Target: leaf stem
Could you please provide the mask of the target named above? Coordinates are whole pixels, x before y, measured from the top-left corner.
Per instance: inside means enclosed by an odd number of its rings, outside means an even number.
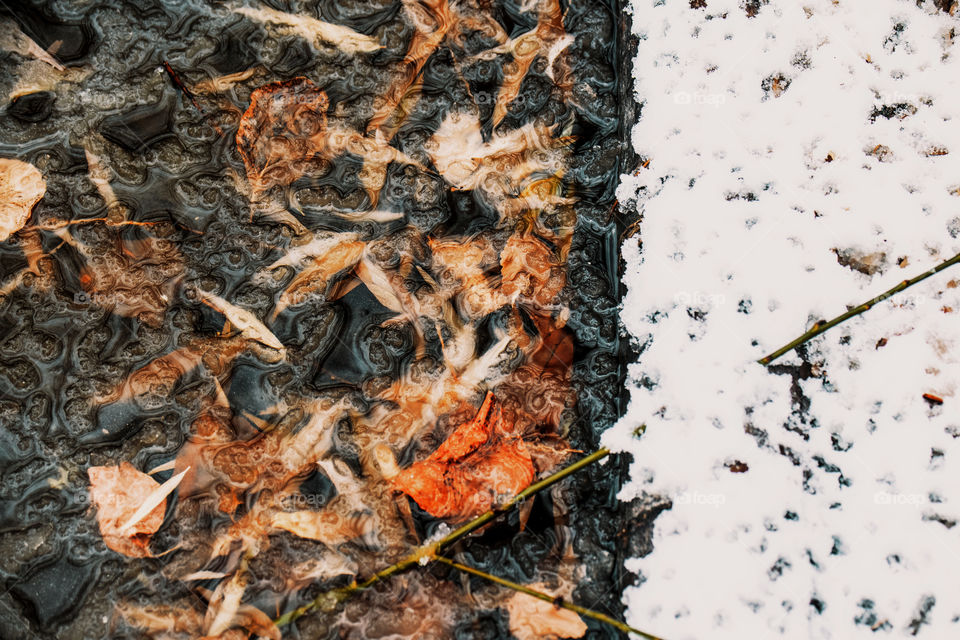
[[[773,352],[756,361],[763,365],[768,365],[781,356],[835,326],[870,309],[875,305],[943,270],[960,262],[960,253],[941,263],[929,270],[911,279],[903,281],[879,295],[867,301],[828,321],[819,320],[805,333]]]
[[[648,640],[662,640],[657,637],[630,626],[602,613],[567,602],[562,598],[558,598],[520,584],[492,575],[480,570],[457,562],[445,557],[437,556],[435,560],[465,573],[480,577],[518,592],[523,593],[571,611],[583,616],[594,619],[611,626],[625,633],[630,633],[638,635]]]
[[[279,617],[275,622],[279,627],[288,624],[305,614],[315,609],[321,608],[329,610],[358,592],[366,589],[383,580],[417,565],[425,565],[437,559],[437,554],[443,549],[476,530],[523,501],[585,467],[590,465],[609,455],[609,449],[602,448],[593,453],[531,485],[503,504],[482,514],[438,540],[421,546],[396,563],[374,574],[362,582],[354,582],[348,586],[321,593],[312,601]]]

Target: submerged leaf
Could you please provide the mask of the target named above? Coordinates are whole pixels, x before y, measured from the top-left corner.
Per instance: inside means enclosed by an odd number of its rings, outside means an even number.
[[[534,466],[522,440],[507,434],[506,429],[501,423],[501,411],[493,394],[489,392],[473,420],[459,426],[442,445],[423,461],[415,463],[395,476],[392,481],[396,488],[410,496],[426,511],[437,517],[461,520],[475,516],[512,497],[531,484],[534,477]]]
[[[34,205],[42,199],[46,190],[45,180],[39,170],[31,164],[14,159],[0,158],[0,242],[4,241],[23,227],[29,219]]]
[[[152,513],[157,506],[164,504],[168,495],[173,492],[189,469],[189,466],[185,470],[173,476],[155,489],[146,497],[137,509],[120,528],[120,533],[125,534],[134,526],[139,522]]]
[[[213,294],[201,291],[201,296],[208,305],[221,313],[238,329],[246,336],[263,344],[284,353],[286,348],[279,340],[252,312],[236,306]]]
[[[312,17],[287,13],[268,8],[260,9],[241,7],[233,11],[259,21],[284,27],[286,31],[300,36],[311,42],[326,42],[334,45],[341,50],[348,53],[367,53],[379,50],[382,46],[378,41],[371,37],[357,32],[347,27],[322,21]]]
[[[224,580],[217,586],[211,599],[205,616],[204,625],[207,636],[217,636],[234,626],[238,625],[237,616],[246,586],[246,581],[242,572],[238,571],[228,580]]]
[[[517,592],[504,604],[509,614],[509,630],[519,640],[539,640],[545,638],[580,638],[586,633],[587,627],[579,615],[574,612],[524,593]],[[545,587],[541,582],[529,585],[534,590],[546,592]]]
[[[89,467],[88,472],[91,500],[96,507],[99,527],[105,543],[110,549],[132,557],[149,557],[149,536],[158,530],[163,521],[166,504],[166,493],[143,515],[138,514],[141,506],[148,503],[152,495],[155,499],[161,486],[149,476],[141,472],[128,462],[124,462],[119,466]]]

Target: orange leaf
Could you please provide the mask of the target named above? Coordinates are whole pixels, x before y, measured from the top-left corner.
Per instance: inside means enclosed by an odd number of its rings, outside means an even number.
[[[508,437],[500,423],[501,413],[495,397],[489,391],[475,419],[459,426],[443,444],[427,458],[402,471],[392,479],[394,486],[414,499],[420,507],[437,517],[461,520],[486,512],[497,503],[514,496],[528,486],[534,479],[534,465],[522,439]]]
[[[89,467],[88,472],[91,499],[97,510],[97,517],[101,534],[108,548],[131,557],[149,557],[149,536],[157,530],[163,522],[166,505],[165,498],[145,516],[126,526],[136,512],[161,485],[129,463],[124,461],[120,466]]]

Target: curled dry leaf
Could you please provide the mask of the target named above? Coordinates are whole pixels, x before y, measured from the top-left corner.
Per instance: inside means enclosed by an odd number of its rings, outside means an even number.
[[[581,638],[588,628],[579,615],[572,611],[557,606],[524,593],[516,592],[508,599],[505,606],[509,614],[509,630],[519,640],[539,640],[553,638]],[[549,593],[541,582],[529,585],[533,590]]]
[[[0,158],[0,242],[4,241],[23,227],[29,219],[34,205],[42,199],[46,190],[46,184],[39,170],[31,164],[14,159]]]
[[[501,502],[512,497],[531,484],[534,477],[534,466],[522,440],[511,435],[507,426],[501,423],[501,411],[493,394],[489,392],[473,420],[457,427],[447,440],[426,459],[412,465],[391,479],[395,487],[415,500],[419,506],[436,517],[460,520],[481,514]]]
[[[244,572],[238,571],[230,579],[220,582],[214,592],[209,604],[204,621],[204,626],[207,636],[218,636],[234,626],[238,626],[237,616],[246,586]]]
[[[353,268],[362,256],[366,243],[358,241],[338,243],[322,254],[314,258],[308,266],[293,278],[278,298],[274,310],[274,317],[288,307],[301,304],[316,295],[325,295],[337,274],[342,274]]]
[[[147,557],[151,555],[148,549],[150,535],[158,530],[163,521],[166,505],[165,494],[147,514],[132,521],[140,507],[156,496],[162,486],[149,476],[141,472],[128,462],[124,462],[119,466],[89,467],[88,472],[91,499],[96,508],[99,527],[105,543],[110,549],[132,557]]]

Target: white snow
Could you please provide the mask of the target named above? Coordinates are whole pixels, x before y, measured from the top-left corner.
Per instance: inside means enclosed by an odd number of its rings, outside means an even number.
[[[809,376],[799,382],[793,398],[789,372],[753,361],[799,335],[818,319],[832,317],[960,252],[960,53],[949,35],[960,19],[913,0],[769,2],[750,18],[737,0],[707,0],[705,8],[691,8],[689,0],[633,0],[633,28],[640,40],[635,66],[637,100],[643,105],[632,143],[651,164],[623,181],[619,196],[642,209],[642,252],[635,238],[623,243],[629,292],[623,304],[622,322],[644,349],[629,373],[630,405],[626,416],[605,436],[605,445],[633,453],[632,481],[620,494],[625,501],[650,493],[670,497],[674,506],[657,517],[652,553],[627,564],[641,579],[624,593],[629,624],[671,640],[745,638],[960,638],[960,526],[960,366],[960,266],[945,271],[818,337],[808,345]],[[840,255],[884,253],[879,272],[867,276],[837,262]],[[790,352],[773,365],[800,365],[798,353]],[[925,392],[943,398],[942,407],[923,400]]]

